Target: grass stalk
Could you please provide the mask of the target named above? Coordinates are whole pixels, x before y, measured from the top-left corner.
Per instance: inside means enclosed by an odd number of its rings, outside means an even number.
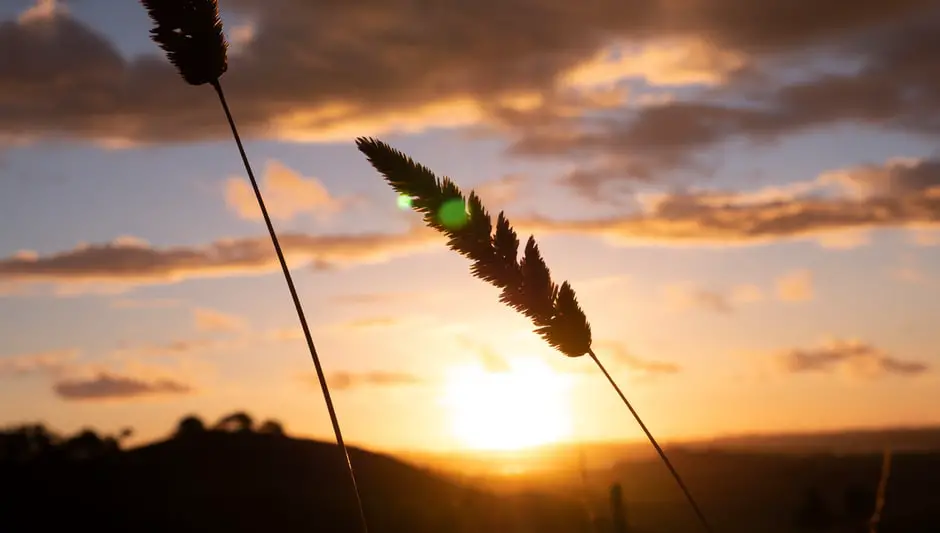
[[[154,23],[151,38],[165,51],[169,60],[178,70],[186,82],[192,85],[211,85],[219,98],[260,209],[297,314],[329,414],[336,441],[344,457],[359,513],[362,533],[369,533],[361,496],[348,450],[344,440],[329,388],[300,299],[261,191],[253,172],[221,85],[220,78],[227,69],[227,45],[216,0],[140,0]]]
[[[683,493],[685,497],[692,507],[698,519],[702,524],[704,529],[710,533],[713,531],[705,515],[692,495],[691,491],[688,488],[663,449],[659,444],[645,424],[638,413],[626,397],[618,385],[592,350],[588,350],[588,355],[593,360],[615,390],[638,424]]]
[[[231,129],[268,231],[293,302],[316,373],[319,384],[326,404],[334,434],[338,445],[344,456],[349,476],[353,487],[360,516],[360,521],[363,533],[368,533],[368,528],[360,493],[348,450],[344,439],[323,368],[297,291],[278,238],[264,201],[260,188],[253,173],[219,81],[210,82],[218,95]]]
[[[473,190],[466,197],[451,179],[437,176],[428,168],[416,162],[403,153],[376,139],[361,137],[356,140],[358,148],[395,191],[408,197],[412,208],[423,215],[424,223],[446,235],[448,247],[471,260],[471,274],[501,289],[500,301],[528,317],[533,322],[536,332],[550,345],[569,357],[590,356],[613,387],[638,423],[688,500],[704,530],[709,533],[713,531],[703,512],[672,463],[614,380],[591,349],[592,338],[591,327],[569,283],[555,284],[533,236],[529,237],[519,259],[519,238],[503,212],[499,213],[495,225],[478,195]]]
[[[881,520],[886,499],[887,485],[889,480],[891,468],[891,459],[892,453],[890,448],[886,448],[883,453],[882,465],[880,475],[875,501],[875,507],[869,522],[869,533],[877,533]]]

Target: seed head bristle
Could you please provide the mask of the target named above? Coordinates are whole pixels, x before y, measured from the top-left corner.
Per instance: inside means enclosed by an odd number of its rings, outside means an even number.
[[[361,137],[356,140],[357,147],[397,193],[410,197],[412,207],[423,215],[426,224],[441,232],[449,239],[446,245],[472,261],[470,270],[473,275],[501,289],[500,300],[532,320],[536,332],[552,346],[570,357],[579,357],[591,349],[591,328],[570,284],[556,285],[533,237],[529,238],[519,260],[519,238],[503,212],[499,213],[495,226],[479,197],[473,191],[466,197],[450,178],[439,178],[431,170],[383,142],[375,139]],[[448,201],[460,200],[466,207],[467,221],[459,225],[446,224],[437,214]]]
[[[227,69],[227,52],[228,44],[224,38],[222,22],[219,13],[217,0],[140,0],[155,25],[150,31],[151,39],[163,49],[168,59],[178,70],[186,82],[192,85],[200,85],[217,81]]]

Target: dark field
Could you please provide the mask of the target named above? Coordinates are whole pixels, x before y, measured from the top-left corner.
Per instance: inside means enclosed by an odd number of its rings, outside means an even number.
[[[79,528],[101,532],[309,531],[356,532],[357,516],[339,451],[331,444],[289,438],[281,434],[232,428],[196,431],[143,447],[122,451],[114,439],[95,439],[88,435],[57,443],[18,449],[13,433],[6,433],[0,470],[0,526],[2,532],[62,531]],[[699,532],[691,511],[662,465],[647,454],[632,454],[633,447],[585,448],[585,455],[606,454],[614,466],[580,470],[572,463],[570,450],[545,451],[541,466],[511,475],[487,474],[482,462],[473,469],[459,462],[419,458],[404,462],[391,457],[356,450],[352,458],[360,483],[372,532],[615,532],[609,497],[611,486],[621,484],[626,532]],[[841,456],[828,453],[804,454],[797,445],[785,452],[676,448],[668,452],[718,532],[867,531],[882,466],[882,454],[863,452]],[[886,533],[940,533],[940,452],[907,450],[893,453],[883,517],[877,530]]]

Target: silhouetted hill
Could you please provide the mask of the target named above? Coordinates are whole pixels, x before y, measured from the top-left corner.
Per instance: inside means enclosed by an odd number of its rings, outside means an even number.
[[[340,533],[357,531],[358,516],[339,450],[332,444],[253,433],[205,432],[88,460],[42,459],[29,464],[0,466],[0,532],[55,531],[81,527],[101,532],[266,532],[279,533],[320,531]],[[379,454],[353,449],[351,453],[373,533],[463,532],[497,531],[566,532],[582,531],[586,519],[577,505],[549,496],[521,495],[508,498],[461,486],[443,477]]]
[[[722,437],[698,444],[716,448],[726,449],[799,453],[879,453],[887,447],[897,451],[940,451],[940,427],[923,427],[919,428],[888,428],[849,430],[826,432],[756,435],[742,435]]]
[[[876,492],[881,473],[883,457],[879,454],[837,456],[826,454],[805,455],[672,449],[670,457],[717,530],[731,532],[760,531],[766,533],[798,531],[795,523],[810,494],[816,494],[833,520],[842,525],[854,521],[860,525],[866,524],[874,509]],[[940,533],[940,454],[909,452],[892,455],[884,512],[878,532],[883,533]],[[628,461],[603,474],[595,474],[597,482],[605,485],[615,482],[622,484],[624,499],[631,504],[633,522],[643,531],[693,531],[694,519],[675,483],[667,474],[662,464],[655,461]],[[868,531],[865,529],[835,529],[830,531]]]
[[[883,454],[806,454],[742,451],[670,446],[666,451],[718,532],[726,533],[797,533],[803,531],[817,531],[833,533],[868,533],[867,523],[875,507],[875,495],[881,475]],[[630,533],[680,533],[701,531],[687,502],[660,460],[645,452],[637,455],[626,454],[618,464],[581,472],[570,451],[556,455],[559,462],[553,470],[536,470],[526,475],[501,475],[499,465],[491,467],[489,475],[483,474],[481,465],[470,478],[476,486],[507,495],[534,489],[577,497],[586,502],[594,515],[609,521],[608,494],[612,483],[621,485]],[[878,533],[939,533],[940,526],[940,452],[899,452],[892,454],[885,505]],[[514,461],[512,454],[490,454],[495,460]],[[817,526],[831,521],[831,527],[812,528],[801,522],[815,522]],[[547,464],[545,458],[525,464]],[[457,463],[459,468],[466,468],[467,463]]]
[[[211,430],[195,417],[182,419],[173,439],[122,452],[122,435],[97,435],[88,429],[66,438],[37,424],[0,432],[0,533],[59,532],[80,527],[100,532],[267,532],[322,531],[332,533],[356,532],[358,516],[340,451],[333,444],[287,438],[276,420],[257,425],[242,411],[222,418]],[[459,460],[450,465],[464,477],[425,470],[389,456],[351,449],[372,533],[468,532],[569,533],[610,531],[609,491],[613,483],[621,486],[629,533],[680,533],[701,531],[687,503],[659,460],[633,443],[603,445],[555,446],[533,451],[476,454],[472,468]],[[668,453],[715,526],[722,533],[866,532],[882,465],[882,455],[856,452],[888,442],[895,450],[919,441],[885,434],[840,449],[841,454],[798,454],[794,445],[785,453],[732,450],[715,443],[667,446]],[[879,533],[937,533],[940,529],[940,452],[894,452],[892,458],[885,508]],[[594,468],[581,472],[581,450]],[[594,516],[602,529],[589,528],[588,516]],[[815,442],[832,443],[833,433]],[[442,458],[436,469],[447,472]]]
[[[606,470],[615,464],[627,461],[656,461],[655,451],[646,440],[641,441],[566,443],[545,446],[522,453],[508,452],[459,452],[443,453],[402,451],[398,456],[445,471],[472,476],[489,475],[522,471],[532,474],[570,473],[579,467],[581,455],[588,470]],[[713,439],[665,443],[667,448],[695,450],[725,451],[804,455],[809,454],[881,454],[887,447],[896,452],[940,452],[940,427],[922,427],[918,428],[890,428],[847,430],[807,433],[781,433],[722,436]]]

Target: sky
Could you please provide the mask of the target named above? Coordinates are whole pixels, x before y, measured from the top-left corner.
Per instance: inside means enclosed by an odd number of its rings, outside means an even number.
[[[556,281],[569,280],[593,328],[594,349],[657,436],[667,441],[720,435],[940,424],[940,330],[932,326],[940,308],[940,62],[940,7],[925,0],[833,0],[822,5],[776,0],[595,0],[581,4],[551,0],[407,1],[220,0],[230,64],[221,81],[287,253],[348,441],[376,449],[438,450],[522,446],[548,441],[638,439],[640,430],[588,357],[568,358],[544,344],[524,317],[499,303],[497,290],[470,276],[468,263],[397,203],[395,194],[353,144],[356,136],[376,136],[482,198],[490,212],[504,211],[523,237],[534,233]],[[0,50],[0,98],[0,425],[42,420],[61,433],[91,427],[109,433],[130,425],[138,442],[166,437],[182,416],[193,412],[210,422],[236,409],[281,420],[290,433],[332,439],[329,420],[290,298],[220,105],[210,87],[186,85],[148,36],[151,21],[136,2],[5,0],[0,6]]]

